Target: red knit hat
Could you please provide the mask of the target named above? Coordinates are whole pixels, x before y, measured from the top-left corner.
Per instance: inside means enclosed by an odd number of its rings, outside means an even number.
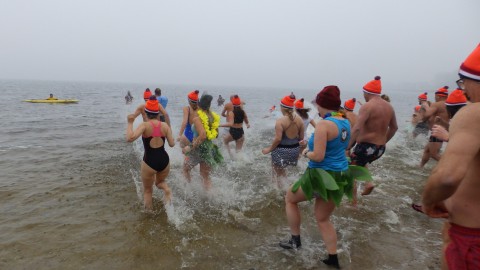
[[[382,88],[381,85],[381,78],[380,76],[376,76],[374,79],[363,86],[364,92],[368,93],[369,94],[380,95],[381,93]]]
[[[448,96],[448,91],[449,87],[448,86],[444,86],[444,87],[438,89],[435,93],[437,95],[442,96],[446,96],[444,97]]]
[[[293,109],[294,107],[295,99],[295,95],[291,94],[289,95],[284,97],[281,101],[281,106],[282,106],[286,108]]]
[[[352,98],[352,99],[345,101],[344,106],[345,109],[349,111],[353,111],[355,107],[356,103],[356,98]]]
[[[295,101],[294,106],[297,109],[304,109],[304,98],[302,98],[300,99]]]
[[[418,98],[420,101],[427,101],[428,99],[427,92],[424,93],[419,95]]]
[[[414,112],[419,112],[421,108],[421,105],[417,105],[416,107],[415,105]]]
[[[459,73],[460,77],[465,77],[473,80],[480,81],[480,43],[473,51],[465,60],[461,65],[460,68]]]
[[[191,92],[188,95],[188,100],[193,103],[197,103],[199,99],[199,90],[195,90]]]
[[[467,101],[467,99],[464,93],[464,91],[458,89],[453,91],[452,91],[448,97],[445,103],[448,106],[462,105],[466,105]]]
[[[158,114],[159,112],[159,103],[156,97],[157,96],[150,96],[148,100],[146,101],[145,106],[145,112],[152,114]]]
[[[241,105],[241,101],[238,95],[234,95],[232,99],[231,100],[231,101],[234,107],[235,106],[239,106]]]
[[[318,93],[316,97],[316,102],[320,107],[331,110],[337,110],[339,109],[341,104],[340,95],[340,90],[337,86],[333,85],[329,85],[331,86],[325,86],[323,90]]]
[[[144,100],[147,101],[150,97],[152,94],[149,88],[147,88],[144,92]]]

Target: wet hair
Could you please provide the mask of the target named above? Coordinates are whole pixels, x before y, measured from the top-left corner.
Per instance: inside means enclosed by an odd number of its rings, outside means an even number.
[[[211,104],[211,100],[212,102],[213,98],[212,96],[208,94],[203,94],[200,99],[198,104],[201,109],[207,111],[209,111]]]
[[[296,109],[298,108],[295,109],[297,114],[303,119],[308,119],[309,117],[308,113],[311,109],[310,108],[302,109]]]
[[[450,106],[446,106],[447,112],[449,116],[450,119],[454,117],[454,116],[461,108],[465,106],[465,104],[461,104],[463,105],[456,105]]]
[[[154,114],[154,113],[145,112],[148,119],[158,119],[159,114],[157,113]]]
[[[282,111],[283,109],[291,121],[295,120],[294,119],[293,114],[293,109],[284,107],[285,106],[280,106]]]

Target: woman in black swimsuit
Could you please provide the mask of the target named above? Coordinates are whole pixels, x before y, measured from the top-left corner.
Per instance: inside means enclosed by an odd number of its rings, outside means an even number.
[[[171,199],[171,191],[165,180],[168,175],[170,170],[169,161],[169,157],[165,149],[165,140],[166,138],[170,147],[174,146],[174,141],[170,127],[166,124],[162,124],[158,119],[159,109],[159,102],[153,95],[145,104],[145,112],[148,120],[140,124],[134,132],[133,129],[133,123],[135,119],[134,113],[127,116],[128,122],[126,136],[128,142],[132,142],[142,135],[142,139],[145,150],[143,160],[141,163],[141,174],[144,190],[144,206],[147,211],[153,210],[152,202],[153,184],[164,191],[164,199],[165,203],[169,203]]]
[[[229,143],[235,140],[236,146],[236,153],[240,152],[242,148],[245,139],[243,127],[244,121],[248,129],[250,127],[248,119],[246,112],[243,110],[241,105],[242,103],[238,95],[234,95],[232,99],[233,111],[229,111],[227,115],[227,123],[219,126],[222,127],[230,127],[229,133],[225,135],[224,139],[224,143],[226,147],[231,158],[233,158],[230,150]]]

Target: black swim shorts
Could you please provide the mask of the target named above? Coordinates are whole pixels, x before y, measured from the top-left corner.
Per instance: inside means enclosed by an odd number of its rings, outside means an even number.
[[[353,153],[351,153],[350,157],[353,165],[365,166],[367,163],[371,163],[379,158],[384,154],[385,150],[385,145],[377,145],[369,143],[358,143],[355,147]]]

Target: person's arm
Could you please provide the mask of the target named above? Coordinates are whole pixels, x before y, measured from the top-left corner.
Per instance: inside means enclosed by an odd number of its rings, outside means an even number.
[[[127,142],[131,142],[135,141],[138,137],[142,135],[145,130],[145,126],[143,122],[139,125],[135,131],[133,131],[133,125],[135,118],[134,114],[131,114],[127,116],[128,125],[127,123],[126,138]]]
[[[167,125],[165,126],[166,130],[166,138],[170,147],[174,147],[175,146],[175,142],[172,132],[171,128]]]
[[[449,128],[449,122],[444,121],[441,117],[437,116],[436,115],[434,122],[435,125],[439,125],[445,127],[446,130],[450,129]]]
[[[431,117],[436,114],[437,110],[437,109],[434,103],[432,106],[430,106],[424,104],[421,109],[420,112],[420,114],[422,121],[426,121]],[[424,111],[422,109],[423,107]]]
[[[250,125],[247,114],[248,113],[244,112],[244,123],[245,123],[247,128],[250,128]]]
[[[275,136],[270,147],[267,147],[262,150],[263,155],[264,154],[268,154],[280,144],[282,138],[283,128],[281,124],[280,120],[277,120],[275,127]]]
[[[309,125],[312,125],[315,129],[316,125],[316,121],[315,123],[314,119],[311,119],[309,123],[311,124]]]
[[[223,124],[222,124],[218,127],[229,127],[233,126],[234,122],[234,113],[231,111],[229,111],[226,116],[227,118],[227,123]]]
[[[179,133],[178,132],[177,140],[181,140],[180,139],[184,132],[188,121],[188,117],[189,106],[187,106],[183,108],[183,118]]]
[[[365,104],[365,105],[360,108],[358,117],[357,118],[356,122],[351,131],[351,137],[348,146],[347,151],[348,151],[352,148],[355,143],[361,128],[363,128],[366,122],[369,117],[370,112],[368,108],[369,108],[368,103]]]
[[[223,108],[222,112],[221,113],[222,118],[223,117],[227,117],[227,113],[226,115],[227,110],[227,106],[226,104]]]
[[[170,127],[171,125],[169,116],[167,112],[161,104],[159,104],[159,110],[162,115],[164,115],[165,119],[165,121]]]
[[[445,151],[437,165],[432,172],[425,186],[422,196],[424,213],[432,217],[449,217],[443,203],[445,199],[449,198],[455,192],[467,173],[469,166],[472,166],[472,161],[480,150],[480,117],[475,110],[468,110],[471,109],[467,107],[458,113],[452,123],[450,131],[450,139]]]
[[[308,158],[311,160],[316,162],[320,162],[324,159],[325,155],[326,146],[328,133],[328,124],[330,124],[326,121],[320,121],[315,128],[314,135],[314,151],[312,152],[307,151],[304,156]]]
[[[432,128],[431,136],[432,136],[443,141],[448,142],[449,140],[449,132],[442,126],[438,125],[434,125]]]
[[[133,115],[134,119],[135,119],[140,115],[141,115],[145,105],[144,104],[140,104],[142,105],[139,105],[132,115]]]
[[[296,124],[298,125],[296,126],[299,127],[299,133],[300,143],[301,145],[305,145],[306,143],[305,139],[304,141],[305,133],[305,128],[302,120],[300,120],[300,117],[299,117],[297,122],[300,122]]]
[[[196,116],[193,120],[193,122],[195,129],[198,133],[198,137],[194,138],[191,145],[186,145],[182,151],[184,154],[189,152],[197,148],[200,144],[204,142],[207,137],[206,132],[201,121],[200,117]]]
[[[392,110],[392,116],[390,120],[388,130],[386,136],[386,142],[390,141],[390,140],[395,134],[398,129],[398,127],[395,113],[393,109]]]

